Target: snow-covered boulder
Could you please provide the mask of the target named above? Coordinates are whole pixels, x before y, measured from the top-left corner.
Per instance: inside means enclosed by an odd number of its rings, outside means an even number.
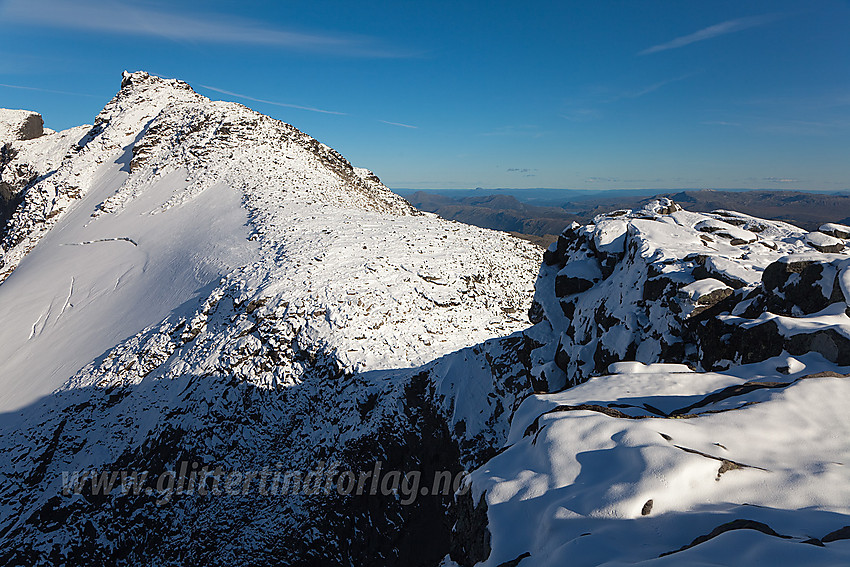
[[[44,134],[43,120],[40,114],[25,110],[18,110],[4,109],[0,108],[0,146],[15,141],[24,140],[28,140],[40,137]]]
[[[826,253],[836,253],[841,252],[844,248],[844,243],[841,239],[825,234],[822,232],[812,232],[806,235],[806,242],[818,251]]]
[[[819,227],[818,231],[832,237],[844,239],[850,239],[850,227],[836,223],[826,223]]]

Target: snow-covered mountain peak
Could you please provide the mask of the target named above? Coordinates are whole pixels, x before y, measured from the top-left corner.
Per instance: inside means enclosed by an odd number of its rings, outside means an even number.
[[[500,339],[528,327],[527,313],[542,255],[540,247],[505,234],[453,222],[419,212],[367,170],[354,167],[338,153],[295,128],[234,103],[209,101],[180,82],[134,72],[123,76],[122,88],[90,125],[13,143],[0,164],[0,180],[10,188],[13,214],[3,228],[0,279],[0,410],[12,426],[0,430],[4,461],[0,461],[0,517],[4,518],[0,563],[10,563],[24,544],[32,554],[51,553],[58,534],[43,539],[17,520],[48,504],[60,469],[103,465],[122,453],[147,468],[137,443],[149,443],[160,456],[171,450],[154,440],[167,431],[216,431],[204,459],[221,459],[231,466],[256,466],[269,459],[307,467],[318,451],[361,465],[355,439],[382,444],[383,458],[398,458],[398,433],[414,422],[417,436],[435,456],[422,466],[456,469],[459,465],[449,433],[429,430],[437,411],[422,365],[489,340],[509,361],[478,351],[472,356],[478,373],[491,366],[518,364]],[[296,527],[311,518],[316,503],[294,499],[284,515],[276,502],[253,516],[266,518],[275,534],[304,532]],[[49,473],[28,474],[43,432],[63,423]],[[253,402],[262,431],[245,432],[250,443],[218,445],[244,424],[241,405]],[[339,530],[366,529],[376,521],[359,511],[356,529],[346,517]],[[475,427],[476,445],[485,446],[491,426]],[[233,507],[223,500],[210,503],[226,516]],[[383,553],[396,556],[399,543],[386,540]],[[121,391],[120,408],[100,398]],[[32,418],[39,433],[21,438]],[[44,481],[51,489],[26,490]],[[105,419],[104,411],[122,416]]]
[[[285,331],[300,333],[311,347],[331,349],[344,369],[415,366],[463,346],[527,326],[525,315],[540,256],[540,249],[524,241],[420,213],[366,170],[352,167],[340,154],[292,126],[231,102],[210,101],[182,82],[138,72],[124,74],[121,89],[96,118],[94,126],[43,136],[41,140],[14,143],[15,156],[1,170],[21,200],[4,232],[3,275],[10,277],[0,288],[0,305],[15,322],[1,331],[17,375],[34,375],[27,389],[0,393],[12,404],[53,390],[101,353],[171,314],[174,327],[215,298],[229,294],[237,304],[260,303]],[[253,383],[292,383],[298,373],[281,365],[274,369],[245,371]],[[28,310],[20,308],[21,289],[34,289]],[[230,348],[221,337],[215,337],[216,350]],[[174,311],[198,293],[201,300]],[[69,350],[55,349],[59,340],[68,342]],[[121,382],[133,381],[132,373],[122,373]],[[49,273],[48,283],[32,283]],[[136,336],[133,341],[148,340],[149,333]]]
[[[417,214],[406,202],[383,186],[372,172],[354,167],[337,152],[288,124],[263,115],[237,103],[213,101],[196,93],[184,82],[174,79],[163,79],[144,72],[124,73],[121,90],[97,117],[93,131],[97,136],[136,136],[132,143],[131,173],[147,169],[137,182],[143,184],[153,175],[160,176],[182,167],[191,172],[203,170],[205,176],[192,178],[184,196],[175,196],[176,202],[190,197],[211,183],[239,179],[233,184],[251,184],[256,190],[262,185],[267,191],[290,190],[288,198],[337,206],[372,209],[397,214]],[[103,205],[108,210],[136,187],[129,187]]]
[[[94,124],[108,122],[118,116],[126,116],[130,110],[136,109],[151,113],[155,113],[169,105],[181,102],[201,102],[210,100],[195,92],[186,82],[176,79],[161,78],[143,71],[131,72],[125,71],[122,75],[120,89],[113,98],[98,115]]]

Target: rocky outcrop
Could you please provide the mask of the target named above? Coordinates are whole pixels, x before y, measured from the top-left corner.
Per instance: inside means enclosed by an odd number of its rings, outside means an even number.
[[[736,363],[758,361],[785,351],[797,354],[810,351],[821,352],[827,359],[841,363],[850,359],[850,319],[836,319],[836,325],[811,334],[803,331],[831,309],[843,315],[848,295],[845,277],[850,258],[836,253],[845,249],[840,225],[827,225],[824,232],[808,233],[785,223],[763,220],[725,211],[705,214],[687,212],[665,200],[639,210],[600,215],[588,226],[569,226],[544,256],[544,264],[530,316],[535,323],[547,319],[558,337],[553,361],[556,368],[545,369],[550,390],[582,382],[590,376],[605,373],[611,363],[626,360],[645,362],[684,362],[696,368],[717,369]]]
[[[43,122],[41,115],[29,111],[0,109],[0,239],[2,239],[5,226],[14,211],[20,204],[23,198],[22,191],[25,186],[33,181],[38,175],[34,168],[25,161],[17,160],[19,151],[17,142],[35,139],[44,135]]]

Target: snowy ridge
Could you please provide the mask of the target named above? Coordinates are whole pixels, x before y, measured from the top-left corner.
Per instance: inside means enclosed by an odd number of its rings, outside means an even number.
[[[537,248],[523,241],[419,213],[366,170],[352,168],[339,154],[292,127],[236,104],[208,101],[181,82],[135,73],[124,75],[121,90],[96,118],[94,127],[59,161],[46,147],[60,151],[73,132],[52,134],[27,144],[20,154],[38,164],[40,175],[25,188],[23,201],[6,228],[6,241],[13,244],[4,258],[6,274],[49,232],[52,238],[28,258],[31,272],[55,271],[55,286],[45,288],[27,316],[20,306],[28,278],[12,277],[0,292],[22,328],[7,328],[5,346],[18,363],[8,367],[8,380],[34,375],[20,403],[50,392],[101,353],[162,319],[196,294],[219,296],[228,288],[239,303],[262,303],[281,323],[334,350],[345,368],[409,367],[421,364],[453,350],[525,327],[524,313],[540,256]],[[67,352],[38,357],[34,368],[30,362],[35,352],[54,351],[57,341],[70,342]],[[255,381],[272,384],[296,379],[279,367],[277,377],[257,376]],[[89,300],[67,301],[69,289],[78,297],[104,296],[82,309]],[[74,281],[72,258],[87,265]],[[137,250],[120,249],[121,241],[137,243]],[[96,321],[97,335],[71,328],[90,327]],[[57,326],[57,315],[77,322]],[[68,245],[96,243],[73,251]],[[111,280],[113,291],[97,289]],[[229,274],[228,279],[218,288],[218,279]],[[57,305],[41,312],[43,304]]]

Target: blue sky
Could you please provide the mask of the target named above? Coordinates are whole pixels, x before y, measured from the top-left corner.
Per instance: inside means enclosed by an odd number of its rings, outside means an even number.
[[[0,107],[41,111],[48,126],[58,129],[89,122],[118,89],[122,70],[139,70],[184,79],[205,96],[239,102],[290,123],[340,151],[355,164],[373,170],[393,188],[547,187],[584,189],[697,188],[850,189],[850,1],[737,1],[451,2],[206,1],[0,0]]]

